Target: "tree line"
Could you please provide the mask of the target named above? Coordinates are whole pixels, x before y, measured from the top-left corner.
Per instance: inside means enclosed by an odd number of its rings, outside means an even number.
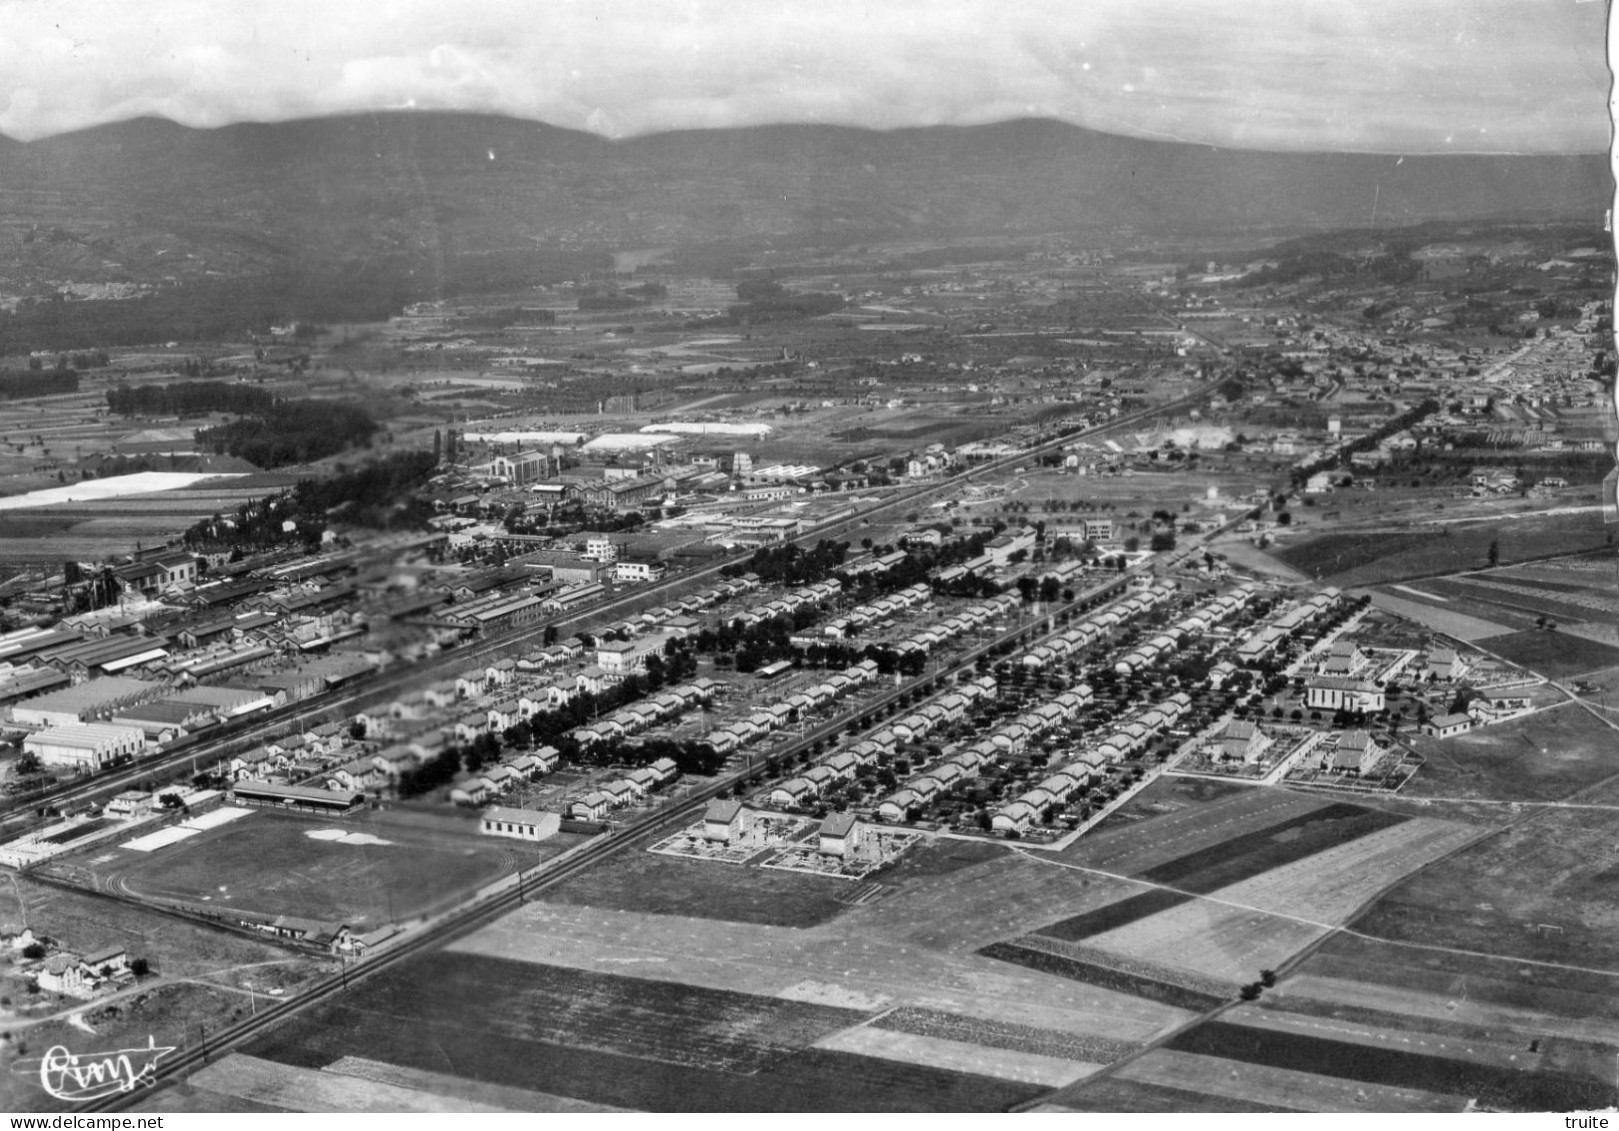
[[[110,411],[123,416],[173,415],[183,417],[219,412],[249,414],[269,411],[277,403],[274,395],[260,387],[224,381],[188,381],[167,385],[115,386],[107,391],[107,401]]]
[[[74,393],[78,391],[80,380],[78,372],[73,369],[43,370],[21,370],[0,368],[0,400],[13,400],[41,396]]]

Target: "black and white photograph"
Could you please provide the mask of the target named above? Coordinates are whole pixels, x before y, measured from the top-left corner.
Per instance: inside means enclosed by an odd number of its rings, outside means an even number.
[[[1523,1126],[1605,1129],[1619,1106],[1619,545],[1614,134],[1606,0],[0,0],[0,1106],[15,1127],[212,1130],[322,1116],[654,1117],[659,1113],[1104,1117],[1107,1127],[1190,1115],[1515,1113]]]

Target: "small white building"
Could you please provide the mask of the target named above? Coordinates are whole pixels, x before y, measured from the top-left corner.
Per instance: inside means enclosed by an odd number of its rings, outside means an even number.
[[[560,823],[560,816],[555,813],[497,806],[492,806],[481,813],[480,820],[480,830],[483,834],[530,841],[544,840],[557,833]]]

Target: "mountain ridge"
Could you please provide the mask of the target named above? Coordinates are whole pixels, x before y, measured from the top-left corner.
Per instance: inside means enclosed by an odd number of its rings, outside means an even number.
[[[836,243],[885,238],[987,236],[1061,231],[1094,232],[1100,240],[1409,224],[1431,220],[1599,218],[1613,195],[1605,155],[1386,155],[1239,150],[1102,133],[1050,119],[882,130],[805,123],[679,131],[618,139],[503,115],[397,110],[199,129],[148,116],[26,142],[0,138],[0,275],[24,283],[241,275],[293,268],[320,272],[354,261],[388,262],[437,271],[571,251],[775,239]]]

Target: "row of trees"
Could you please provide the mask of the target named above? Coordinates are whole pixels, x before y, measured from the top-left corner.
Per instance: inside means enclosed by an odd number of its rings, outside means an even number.
[[[849,544],[822,539],[813,549],[807,550],[793,543],[761,547],[745,562],[734,563],[720,571],[727,577],[738,577],[750,572],[756,574],[764,583],[788,586],[799,586],[813,584],[827,579],[841,566],[847,554]]]
[[[261,387],[225,381],[188,381],[166,385],[116,386],[107,391],[107,402],[111,412],[124,416],[172,415],[183,417],[217,413],[251,414],[268,412],[276,405],[276,397]]]
[[[45,370],[33,367],[31,358],[30,370],[0,369],[0,400],[13,400],[41,396],[74,393],[79,390],[79,374],[73,369]]]

